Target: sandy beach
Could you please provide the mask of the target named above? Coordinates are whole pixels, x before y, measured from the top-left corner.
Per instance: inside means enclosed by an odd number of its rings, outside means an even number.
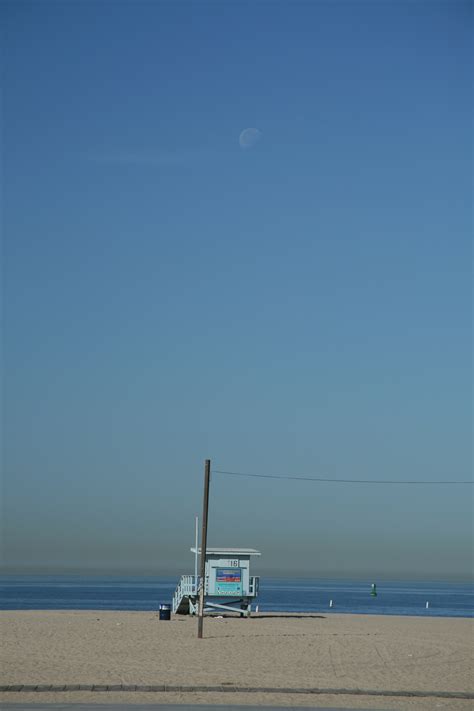
[[[339,615],[309,615],[253,616],[249,619],[229,618],[205,618],[203,640],[197,640],[197,619],[173,615],[171,621],[160,621],[156,612],[69,611],[4,611],[0,613],[1,636],[0,685],[100,685],[104,686],[137,685],[142,691],[128,692],[79,690],[53,691],[2,691],[0,698],[6,701],[85,701],[105,703],[121,701],[152,702],[249,704],[353,706],[383,709],[469,709],[473,704],[471,699],[442,698],[442,692],[474,693],[472,619]],[[146,686],[193,687],[189,690],[143,691]],[[382,696],[350,695],[350,690],[383,692]],[[389,692],[419,692],[433,696],[391,696]],[[333,694],[318,694],[315,690],[334,690]]]

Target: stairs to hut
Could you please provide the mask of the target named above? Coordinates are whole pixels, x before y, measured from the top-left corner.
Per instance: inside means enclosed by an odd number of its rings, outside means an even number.
[[[198,589],[197,578],[193,575],[182,575],[173,596],[172,605],[172,612],[175,614],[197,614]]]

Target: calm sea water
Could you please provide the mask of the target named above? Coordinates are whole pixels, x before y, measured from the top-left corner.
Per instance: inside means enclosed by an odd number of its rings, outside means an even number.
[[[474,610],[474,587],[470,583],[458,584],[439,582],[381,582],[377,584],[377,598],[370,597],[371,581],[289,579],[261,578],[258,603],[260,612],[310,612],[326,614],[339,613],[464,617],[472,617]],[[0,609],[22,609],[129,610],[142,611],[157,610],[160,603],[170,603],[179,577],[94,577],[72,576],[9,576],[0,576]],[[333,608],[329,607],[329,600],[333,600]]]

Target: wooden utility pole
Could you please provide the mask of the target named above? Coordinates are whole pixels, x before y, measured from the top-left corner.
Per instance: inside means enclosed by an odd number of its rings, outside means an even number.
[[[207,545],[208,511],[210,478],[210,470],[211,464],[210,460],[205,460],[204,494],[203,505],[202,530],[201,542],[200,565],[200,580],[199,603],[198,626],[198,638],[203,638],[203,625],[205,598],[205,572]]]

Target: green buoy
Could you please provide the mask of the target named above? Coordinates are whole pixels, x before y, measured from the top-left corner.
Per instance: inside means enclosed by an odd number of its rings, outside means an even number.
[[[376,585],[377,584],[373,583],[370,595],[374,597],[376,597],[377,596]]]

